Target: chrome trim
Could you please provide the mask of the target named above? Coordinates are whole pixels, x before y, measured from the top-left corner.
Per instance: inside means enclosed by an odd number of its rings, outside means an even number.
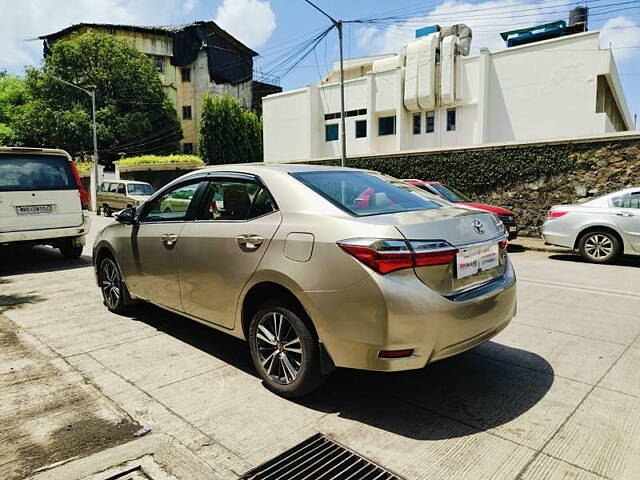
[[[478,247],[494,243],[498,243],[508,239],[508,232],[499,236],[483,241],[466,244],[454,245],[455,248],[459,249],[464,249]]]

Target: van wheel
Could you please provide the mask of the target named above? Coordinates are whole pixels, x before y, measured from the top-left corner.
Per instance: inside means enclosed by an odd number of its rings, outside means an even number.
[[[579,244],[579,250],[582,257],[586,260],[593,263],[609,263],[613,261],[619,256],[621,249],[620,242],[616,236],[607,231],[591,231],[581,237]]]
[[[103,212],[105,217],[111,217],[112,215],[112,211],[108,204],[104,204],[102,208]]]
[[[112,312],[120,315],[129,313],[134,303],[131,299],[127,288],[122,279],[121,273],[115,261],[111,257],[107,256],[101,260],[99,267],[99,276],[100,288],[102,293],[105,306]]]
[[[266,387],[281,396],[291,398],[303,396],[318,388],[327,377],[321,373],[319,344],[308,325],[301,319],[305,316],[296,308],[276,303],[268,303],[258,309],[252,317],[249,329],[249,341],[253,362]]]
[[[75,246],[68,242],[68,243],[59,247],[61,253],[64,259],[75,259],[81,256],[83,250],[83,246]]]

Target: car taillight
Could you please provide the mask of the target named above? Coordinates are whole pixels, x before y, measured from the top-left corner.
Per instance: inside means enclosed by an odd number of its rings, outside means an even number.
[[[567,214],[569,212],[565,211],[556,211],[550,210],[547,215],[547,218],[558,218],[563,216]]]
[[[375,239],[365,238],[340,241],[338,245],[348,253],[378,273],[385,274],[401,269],[433,265],[442,265],[450,263],[455,257],[457,250],[445,241],[412,241]]]
[[[499,242],[499,248],[502,250],[506,250],[508,246],[508,241],[509,240],[505,239]]]
[[[72,160],[70,163],[75,179],[79,194],[82,207],[83,210],[88,210],[89,206],[89,196],[83,185],[80,177],[74,162]]]

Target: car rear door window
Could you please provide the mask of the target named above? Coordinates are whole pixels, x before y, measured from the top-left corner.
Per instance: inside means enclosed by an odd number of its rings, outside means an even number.
[[[626,194],[615,197],[611,200],[613,206],[619,208],[629,208],[640,209],[640,192],[631,192]]]
[[[197,217],[198,220],[217,221],[232,220],[247,221],[273,212],[277,209],[273,199],[264,186],[258,180],[228,178],[218,178],[210,181],[204,191],[203,198]]]
[[[340,208],[356,216],[362,216],[441,208],[443,204],[415,190],[401,182],[393,183],[385,180],[381,177],[364,172],[335,170],[335,171],[294,172],[292,176],[323,197]]]
[[[48,156],[42,155],[1,155],[0,160],[0,191],[34,191],[57,190],[74,190],[78,189],[69,161],[66,157],[52,155]]]

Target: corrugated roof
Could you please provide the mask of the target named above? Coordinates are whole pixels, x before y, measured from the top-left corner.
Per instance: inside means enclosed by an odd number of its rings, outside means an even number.
[[[39,39],[52,41],[67,35],[82,28],[108,28],[125,31],[144,32],[170,36],[189,27],[205,26],[211,28],[217,34],[239,50],[244,52],[252,56],[256,56],[259,54],[247,46],[221,28],[213,21],[200,21],[178,25],[167,25],[147,26],[99,23],[86,23],[84,22],[72,25],[56,32],[36,37]]]

